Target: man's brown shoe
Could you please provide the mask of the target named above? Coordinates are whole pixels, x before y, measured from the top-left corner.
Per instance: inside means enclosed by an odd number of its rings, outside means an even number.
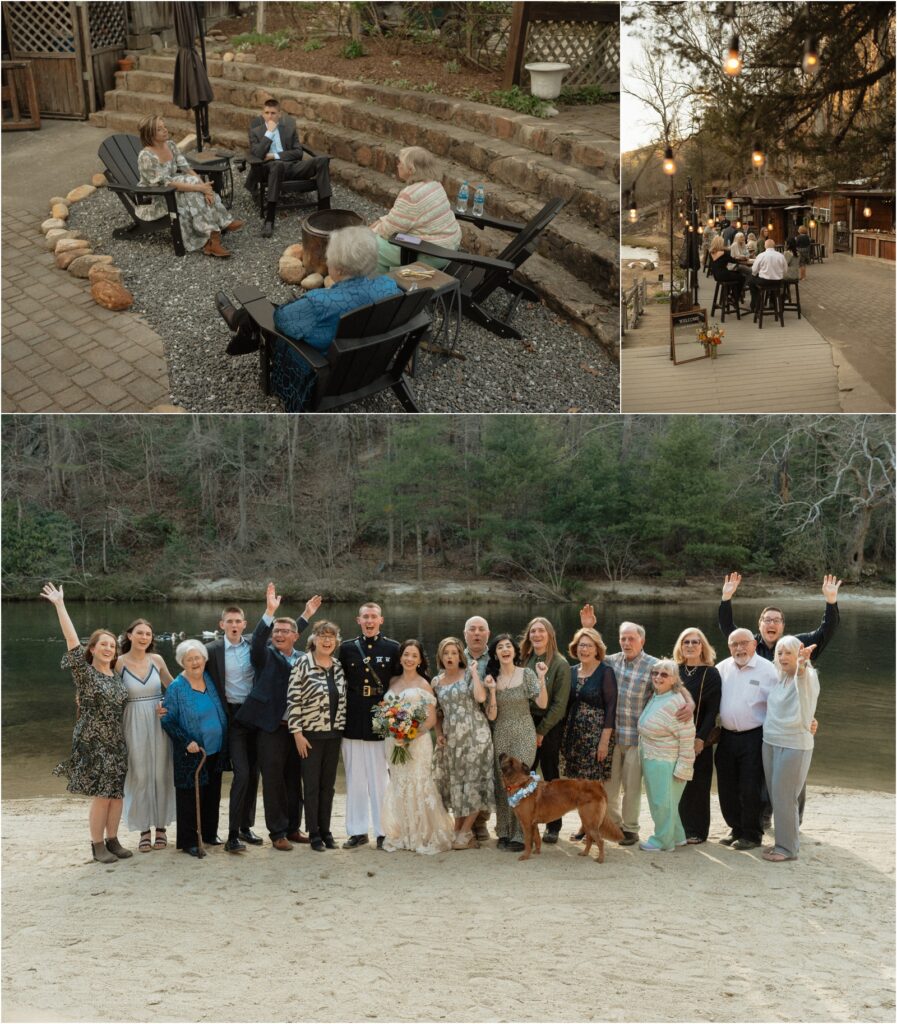
[[[211,235],[208,241],[203,248],[203,252],[208,255],[213,256],[226,258],[232,255],[230,251],[223,247],[221,240],[221,233],[215,230]]]
[[[285,851],[293,849],[293,845],[286,837],[281,837],[272,841],[272,844],[275,849]]]
[[[311,841],[308,836],[300,830],[288,834],[287,839],[294,843],[301,844],[307,844]]]

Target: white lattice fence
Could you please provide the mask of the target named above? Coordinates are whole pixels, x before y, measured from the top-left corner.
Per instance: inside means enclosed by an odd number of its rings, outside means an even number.
[[[526,62],[548,61],[569,63],[572,67],[563,80],[566,87],[578,88],[588,85],[597,85],[607,91],[619,92],[619,64],[620,30],[617,22],[539,21],[531,24],[528,31],[525,52]]]

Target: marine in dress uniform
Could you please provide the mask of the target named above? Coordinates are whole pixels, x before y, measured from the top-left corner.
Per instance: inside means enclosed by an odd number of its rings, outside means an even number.
[[[373,733],[371,712],[382,699],[392,678],[399,672],[398,659],[399,643],[383,635],[380,631],[384,620],[378,605],[366,604],[361,607],[357,621],[362,628],[360,636],[342,642],[338,655],[347,682],[346,720],[341,747],[346,776],[346,826],[349,837],[343,846],[350,849],[367,843],[371,826],[380,846],[383,838],[380,821],[380,811],[388,777],[388,773],[382,738]]]

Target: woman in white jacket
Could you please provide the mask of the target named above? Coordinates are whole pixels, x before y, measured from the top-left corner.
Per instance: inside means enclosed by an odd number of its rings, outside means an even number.
[[[810,728],[813,719],[820,690],[817,674],[809,659],[816,645],[805,648],[795,636],[784,636],[776,644],[774,662],[779,674],[778,682],[770,689],[764,726],[762,755],[767,787],[773,807],[775,845],[764,850],[762,856],[766,861],[781,862],[797,859],[799,848],[799,821],[798,798],[806,780],[815,743]]]

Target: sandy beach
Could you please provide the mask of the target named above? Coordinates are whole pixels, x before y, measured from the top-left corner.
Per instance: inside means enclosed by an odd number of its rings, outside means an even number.
[[[891,794],[810,787],[800,861],[772,866],[751,852],[734,852],[712,841],[727,833],[715,803],[710,843],[656,855],[609,843],[604,866],[577,856],[579,848],[565,839],[525,864],[494,847],[427,857],[370,848],[314,854],[305,845],[285,854],[266,845],[236,857],[216,848],[201,862],[170,848],[105,867],[88,860],[87,802],[75,797],[3,801],[3,1021],[478,1021],[704,1021],[891,1021],[895,1019],[894,870],[895,800]],[[342,837],[344,796],[336,795],[334,832]],[[643,799],[641,834],[651,831],[647,806]],[[568,814],[561,836],[569,836],[578,819]],[[122,833],[125,844],[135,848],[137,835]]]

